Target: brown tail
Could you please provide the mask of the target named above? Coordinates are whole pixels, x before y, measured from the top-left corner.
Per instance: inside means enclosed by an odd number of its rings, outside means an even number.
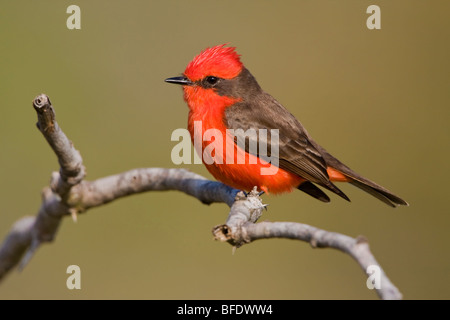
[[[346,176],[351,179],[350,183],[355,186],[363,190],[382,201],[392,207],[396,207],[398,205],[404,205],[408,206],[409,204],[405,201],[386,189],[369,180],[362,178],[358,175],[355,177],[352,175],[342,172]]]
[[[316,148],[318,147],[322,155],[328,166],[338,171],[342,174],[349,179],[349,183],[365,191],[380,200],[392,207],[396,207],[398,205],[409,205],[407,202],[395,195],[391,192],[383,187],[363,177],[352,170],[331,155],[324,149],[315,143]]]

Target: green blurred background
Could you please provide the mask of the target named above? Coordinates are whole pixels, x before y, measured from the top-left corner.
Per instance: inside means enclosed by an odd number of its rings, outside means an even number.
[[[83,156],[90,180],[138,167],[171,167],[172,130],[186,127],[188,110],[182,99],[181,88],[164,83],[165,78],[179,75],[191,59],[205,47],[226,43],[237,47],[243,61],[262,86],[299,118],[317,142],[358,172],[383,185],[408,201],[412,206],[393,209],[350,185],[340,185],[353,202],[348,203],[333,195],[331,204],[324,204],[299,192],[281,196],[263,196],[270,205],[262,220],[301,222],[353,236],[362,234],[369,239],[372,251],[392,281],[408,299],[450,299],[450,281],[448,185],[449,172],[450,26],[448,1],[399,1],[4,1],[0,9],[0,90],[2,103],[0,121],[0,238],[4,238],[15,221],[25,215],[35,215],[40,205],[40,191],[49,181],[51,172],[58,169],[56,158],[35,126],[36,116],[30,101],[40,93],[47,93],[56,109],[58,122]],[[0,299],[377,299],[376,293],[367,288],[365,275],[350,257],[332,249],[313,249],[306,243],[288,240],[262,240],[240,248],[233,256],[230,245],[213,241],[211,227],[225,222],[229,210],[225,204],[204,205],[195,199],[179,192],[153,192],[129,197],[90,211],[79,217],[78,223],[65,219],[54,242],[41,247],[24,272],[13,271],[0,285]],[[381,30],[368,30],[366,9],[371,3],[381,6]],[[68,290],[66,268],[72,264],[80,265],[82,290]],[[81,30],[68,30],[66,9],[72,3],[81,7]],[[212,178],[201,165],[182,165],[190,170]]]

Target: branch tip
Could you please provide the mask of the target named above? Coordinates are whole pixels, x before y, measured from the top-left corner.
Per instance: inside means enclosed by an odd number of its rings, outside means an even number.
[[[357,236],[355,240],[356,240],[356,244],[360,244],[364,243],[368,244],[369,243],[368,239],[364,236],[362,235],[358,235],[360,236]]]
[[[41,94],[34,98],[33,102],[33,106],[37,111],[43,108],[44,107],[52,105],[48,96],[44,94]]]

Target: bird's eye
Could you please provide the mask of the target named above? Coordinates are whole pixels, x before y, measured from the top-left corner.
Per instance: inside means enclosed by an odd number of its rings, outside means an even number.
[[[213,85],[217,83],[219,79],[219,78],[212,76],[207,76],[209,77],[205,77],[207,78],[205,79],[208,84]]]

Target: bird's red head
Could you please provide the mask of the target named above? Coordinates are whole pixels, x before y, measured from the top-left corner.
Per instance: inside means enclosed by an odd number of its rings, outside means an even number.
[[[225,44],[205,49],[188,64],[182,77],[176,77],[165,79],[166,82],[183,85],[184,98],[191,110],[200,113],[213,110],[220,113],[226,107],[240,100],[240,99],[233,96],[227,96],[216,92],[217,87],[221,81],[227,81],[236,77],[241,73],[244,68],[239,56],[236,52],[234,47],[226,47]]]
[[[194,82],[202,79],[208,76],[213,76],[225,79],[230,79],[236,77],[241,71],[243,66],[238,55],[235,50],[235,47],[225,47],[226,44],[224,44],[205,49],[190,62],[185,70],[184,75],[190,80]]]
[[[191,111],[201,114],[216,112],[216,116],[219,118],[224,109],[240,100],[240,98],[228,93],[220,92],[221,85],[239,76],[244,69],[243,65],[234,47],[225,47],[225,44],[205,49],[188,64],[182,77],[176,77],[165,79],[166,82],[183,85],[184,97]]]

